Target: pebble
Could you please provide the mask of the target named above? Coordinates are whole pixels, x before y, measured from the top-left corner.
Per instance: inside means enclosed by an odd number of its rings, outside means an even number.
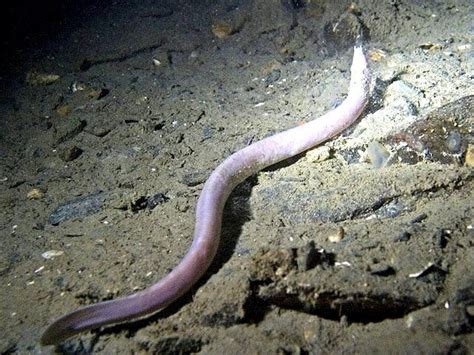
[[[331,156],[331,149],[327,146],[322,146],[311,150],[306,153],[306,157],[310,163],[316,163],[324,161],[330,158]]]
[[[466,307],[466,312],[469,316],[474,317],[474,305],[470,305]]]
[[[148,198],[146,203],[146,207],[151,210],[152,208],[153,210],[156,206],[165,202],[170,199],[167,196],[162,193],[156,193]]]
[[[466,154],[465,157],[465,166],[472,167],[474,167],[474,145],[470,144],[469,144],[467,148]]]
[[[208,172],[204,170],[196,170],[188,172],[187,172],[182,176],[181,181],[183,183],[187,186],[193,187],[205,182],[206,179],[208,175]]]
[[[51,259],[55,257],[60,256],[64,254],[64,251],[56,250],[50,250],[41,254],[42,257],[46,259]]]
[[[65,117],[71,113],[71,108],[69,105],[65,104],[63,105],[59,105],[61,106],[56,107],[55,112],[61,117]]]
[[[345,232],[343,228],[341,227],[339,227],[335,233],[328,236],[328,241],[332,243],[339,243],[344,238]]]
[[[461,149],[462,145],[462,139],[461,134],[457,131],[451,131],[448,136],[446,141],[448,150],[452,153],[459,153]]]
[[[60,76],[55,74],[37,73],[39,72],[37,72],[32,71],[27,74],[26,79],[27,84],[34,86],[49,85],[55,82],[60,79]]]
[[[386,52],[380,49],[374,49],[369,51],[368,55],[372,61],[377,62],[381,61],[383,59],[387,56]]]
[[[375,168],[379,168],[384,167],[387,163],[390,156],[390,152],[380,143],[375,141],[373,141],[368,144],[367,151],[370,160],[372,164]]]
[[[49,216],[48,221],[51,225],[57,225],[69,219],[83,217],[96,213],[101,210],[106,197],[106,194],[103,192],[98,192],[85,196],[80,197],[64,203],[57,207]]]
[[[32,188],[27,194],[27,198],[33,200],[35,200],[43,198],[45,194],[44,193],[41,189],[37,188]]]
[[[267,86],[272,84],[278,81],[281,77],[281,71],[278,69],[273,69],[264,79],[264,81]]]
[[[222,39],[227,37],[231,35],[232,34],[234,30],[230,24],[223,22],[219,22],[214,24],[213,24],[211,29],[212,29],[213,34],[218,38]]]
[[[74,145],[72,146],[67,147],[61,152],[60,156],[63,161],[67,162],[72,161],[78,158],[83,152],[83,150],[78,147]]]

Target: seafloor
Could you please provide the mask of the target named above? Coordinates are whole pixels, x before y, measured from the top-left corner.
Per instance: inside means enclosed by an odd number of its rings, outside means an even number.
[[[13,7],[3,47],[0,101],[0,354],[41,353],[286,354],[374,353],[395,354],[468,354],[474,352],[473,129],[474,96],[473,1],[313,1],[309,0],[138,1],[52,2],[51,9]],[[207,176],[226,156],[254,141],[316,117],[340,103],[347,92],[354,37],[363,33],[373,75],[370,104],[356,125],[324,146],[256,174],[236,189],[226,205],[221,245],[214,264],[200,283],[172,307],[151,317],[82,334],[54,347],[40,347],[40,334],[53,319],[79,306],[126,295],[155,283],[177,264],[191,244],[196,200]]]

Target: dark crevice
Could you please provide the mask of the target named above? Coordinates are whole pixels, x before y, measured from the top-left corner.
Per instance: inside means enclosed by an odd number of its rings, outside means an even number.
[[[394,319],[401,318],[415,310],[428,306],[430,304],[421,304],[416,300],[408,296],[395,298],[388,294],[383,294],[369,295],[361,293],[356,293],[344,295],[337,294],[337,292],[327,292],[319,293],[316,302],[305,302],[299,293],[295,294],[290,294],[283,292],[278,295],[274,295],[269,299],[264,299],[258,296],[258,291],[261,284],[255,281],[252,285],[252,293],[245,304],[245,317],[242,323],[257,323],[263,320],[266,314],[275,306],[315,315],[322,318],[339,322],[343,318],[352,323],[359,323],[364,324],[381,322],[387,319]]]

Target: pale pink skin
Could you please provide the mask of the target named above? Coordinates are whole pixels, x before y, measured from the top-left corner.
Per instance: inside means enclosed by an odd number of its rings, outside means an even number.
[[[211,263],[218,249],[223,211],[226,200],[234,187],[250,176],[266,167],[301,153],[329,139],[344,130],[356,120],[368,102],[370,75],[367,61],[361,46],[355,46],[348,97],[337,108],[316,119],[305,124],[271,136],[254,143],[238,151],[230,156],[215,169],[204,185],[197,204],[194,238],[189,251],[178,265],[166,276],[148,288],[128,296],[79,308],[61,317],[51,324],[42,335],[41,343],[45,345],[56,344],[75,334],[102,326],[134,319],[152,314],[168,306],[189,290],[203,275]]]

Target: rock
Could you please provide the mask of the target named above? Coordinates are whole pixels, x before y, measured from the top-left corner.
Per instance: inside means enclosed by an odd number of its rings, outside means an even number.
[[[384,167],[387,163],[389,159],[390,155],[390,153],[383,145],[378,142],[374,141],[373,141],[368,144],[367,151],[370,160],[373,166],[373,167],[378,168]]]
[[[391,146],[395,149],[394,158],[403,163],[413,164],[425,160],[435,161],[444,164],[451,164],[462,165],[460,157],[465,153],[465,164],[469,166],[472,160],[472,153],[469,153],[469,143],[473,138],[472,127],[474,123],[471,112],[472,113],[474,109],[474,94],[452,102],[442,107],[432,111],[422,120],[417,121],[406,129],[400,132],[394,134],[383,143]]]
[[[326,145],[323,145],[310,150],[306,153],[306,157],[310,162],[315,163],[321,162],[326,160],[330,158],[332,153],[331,148]]]
[[[345,317],[352,322],[375,322],[390,318],[400,317],[416,309],[420,309],[434,302],[439,295],[440,291],[436,284],[417,279],[407,278],[403,275],[396,274],[391,266],[381,264],[377,267],[373,267],[370,273],[347,262],[344,267],[334,261],[337,256],[330,254],[324,253],[324,260],[316,264],[314,268],[306,270],[294,266],[293,253],[284,248],[267,250],[257,254],[251,267],[251,289],[255,290],[255,296],[266,304],[270,304],[285,308],[295,309],[330,319],[338,319]]]
[[[234,29],[229,23],[223,22],[217,22],[213,24],[211,28],[213,33],[217,38],[221,39],[225,38],[229,36],[234,33]]]
[[[474,167],[474,146],[473,144],[469,144],[467,149],[466,152],[464,166]]]
[[[207,170],[196,170],[188,172],[182,175],[181,182],[187,186],[191,187],[196,186],[205,182],[207,178],[208,174]]]
[[[65,117],[69,115],[71,113],[71,109],[69,105],[65,104],[61,105],[59,105],[59,106],[55,108],[55,112],[61,117]]]
[[[418,169],[410,165],[396,164],[387,166],[383,169],[357,169],[357,179],[349,166],[343,166],[337,169],[337,179],[332,171],[319,171],[318,176],[306,179],[307,184],[284,183],[275,179],[254,188],[255,197],[265,206],[271,206],[273,216],[279,216],[293,223],[301,223],[309,221],[326,221],[338,222],[343,220],[374,213],[387,217],[408,209],[413,201],[405,200],[402,196],[410,196],[416,192],[433,190],[440,186],[446,186],[468,176],[469,172],[461,167],[446,167],[441,174],[439,164],[430,163],[429,165],[419,165]],[[255,210],[255,218],[262,220],[268,219],[268,209]],[[363,190],[359,188],[361,179],[369,186],[371,190]],[[392,205],[390,211],[386,209],[388,201],[395,201],[396,197],[398,201],[396,205]],[[350,197],[348,204],[348,193]]]
[[[55,74],[37,73],[39,72],[30,71],[32,72],[27,73],[26,77],[26,81],[28,85],[35,86],[49,85],[60,79],[60,76]]]
[[[106,194],[103,192],[97,192],[86,196],[82,196],[74,199],[70,201],[64,203],[57,207],[50,215],[48,219],[48,222],[53,225],[57,225],[65,221],[70,219],[83,217],[94,214],[101,210],[106,198]]]
[[[339,243],[344,238],[345,232],[343,228],[341,227],[339,227],[336,231],[328,236],[328,241],[332,243]]]
[[[74,145],[66,148],[60,153],[60,157],[66,162],[72,161],[78,158],[83,152],[83,150]]]
[[[33,200],[35,200],[43,198],[45,194],[43,193],[45,192],[38,188],[32,188],[27,194],[27,198]]]
[[[47,251],[42,253],[41,256],[45,259],[52,259],[55,257],[60,256],[64,254],[64,251],[60,250],[49,250]]]

